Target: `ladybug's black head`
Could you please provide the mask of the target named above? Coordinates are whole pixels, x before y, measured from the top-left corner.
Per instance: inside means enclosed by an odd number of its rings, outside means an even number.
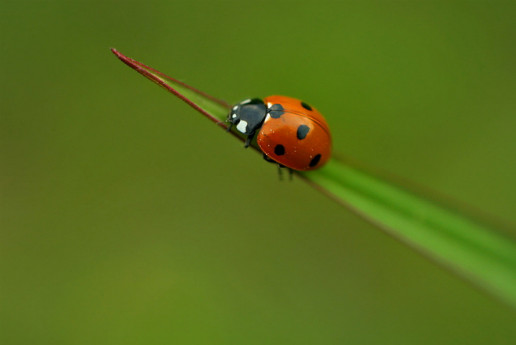
[[[255,133],[262,125],[267,113],[267,109],[265,103],[260,99],[257,98],[253,99],[248,99],[234,106],[229,113],[227,121],[230,122],[230,126],[235,125],[237,130],[243,134],[249,136],[253,136]]]

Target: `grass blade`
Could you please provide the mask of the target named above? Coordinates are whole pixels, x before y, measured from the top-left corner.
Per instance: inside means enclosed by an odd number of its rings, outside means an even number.
[[[124,63],[155,83],[166,89],[181,99],[221,127],[225,129],[228,127],[224,122],[228,114],[229,104],[221,100],[217,99],[160,72],[120,53],[112,47],[111,51]]]
[[[513,240],[502,236],[497,230],[478,223],[457,211],[453,211],[419,195],[353,167],[333,159],[321,169],[301,174],[309,183],[361,215],[369,221],[405,243],[444,265],[460,275],[515,307],[516,307],[516,245]]]
[[[511,239],[503,237],[496,229],[478,223],[459,212],[452,210],[404,188],[332,158],[323,168],[306,172],[296,172],[305,181],[398,239],[436,261],[510,305],[516,308],[516,243]],[[230,106],[225,102],[212,97],[156,70],[132,59],[112,49],[113,53],[126,64],[154,82],[170,91],[221,127],[226,128],[225,120]],[[242,140],[244,139],[236,133],[230,132]]]

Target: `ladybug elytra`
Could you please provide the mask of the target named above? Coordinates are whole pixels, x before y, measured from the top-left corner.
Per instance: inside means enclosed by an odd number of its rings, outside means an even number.
[[[264,154],[266,160],[275,162],[282,166],[295,170],[312,170],[321,167],[330,158],[331,150],[331,137],[328,124],[319,111],[306,103],[294,98],[283,96],[270,96],[263,99],[247,99],[232,107],[228,117],[229,131],[233,125],[241,133],[247,136],[244,147],[248,147],[255,136],[257,144]]]

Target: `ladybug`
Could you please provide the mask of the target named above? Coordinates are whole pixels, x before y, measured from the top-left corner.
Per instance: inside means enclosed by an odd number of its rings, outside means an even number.
[[[238,132],[246,135],[245,147],[248,147],[256,135],[256,142],[263,153],[265,160],[278,163],[280,167],[286,167],[293,170],[312,170],[323,166],[330,157],[331,149],[331,137],[329,127],[326,121],[319,111],[301,100],[284,96],[270,96],[263,99],[256,98],[245,100],[233,106],[228,116],[229,127],[228,132],[235,125]]]

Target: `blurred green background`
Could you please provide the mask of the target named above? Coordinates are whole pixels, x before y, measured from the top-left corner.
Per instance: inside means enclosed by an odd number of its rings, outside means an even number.
[[[515,344],[516,312],[429,261],[298,180],[280,183],[276,169],[180,101],[123,65],[109,52],[110,47],[231,103],[250,97],[284,94],[301,98],[321,109],[333,129],[335,151],[445,195],[506,224],[506,234],[516,236],[512,225],[516,211],[516,142],[513,135],[516,127],[516,2],[285,2],[1,1],[0,165],[0,344]]]

